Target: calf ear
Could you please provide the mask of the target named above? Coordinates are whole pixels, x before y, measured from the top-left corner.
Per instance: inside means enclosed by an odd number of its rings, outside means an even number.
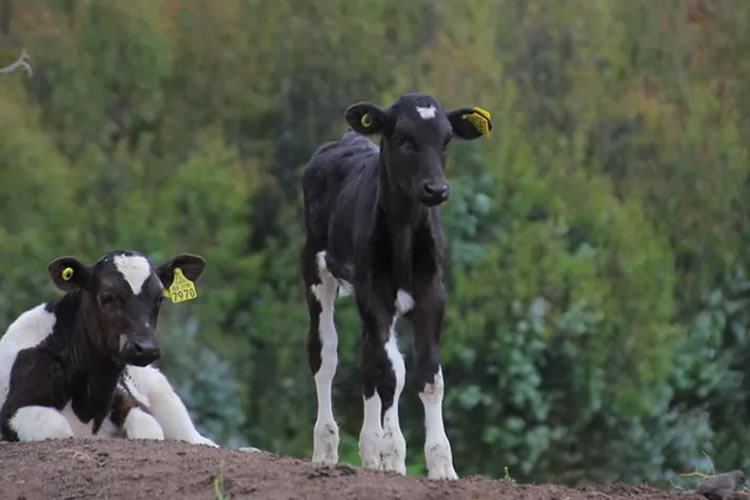
[[[448,118],[452,126],[455,135],[463,139],[472,140],[482,136],[489,136],[493,126],[490,113],[482,108],[476,107],[472,108],[463,108],[452,111],[448,113]]]
[[[174,271],[177,267],[181,269],[185,277],[192,281],[196,281],[204,271],[206,263],[202,257],[190,254],[182,254],[175,257],[169,261],[159,266],[156,271],[165,288],[169,288],[174,278]]]
[[[64,291],[68,291],[77,288],[87,288],[90,275],[89,267],[84,265],[77,258],[65,256],[56,259],[48,265],[48,271],[53,281],[58,288]]]
[[[385,131],[388,121],[388,115],[378,107],[369,103],[358,103],[350,106],[345,113],[345,118],[348,124],[357,132],[364,135],[368,135],[382,133]]]

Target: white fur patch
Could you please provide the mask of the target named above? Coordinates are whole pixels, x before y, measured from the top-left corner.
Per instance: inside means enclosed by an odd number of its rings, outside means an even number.
[[[338,463],[339,430],[335,420],[332,408],[332,384],[336,372],[338,360],[337,354],[338,338],[334,322],[334,303],[338,286],[337,282],[331,274],[325,270],[325,252],[319,252],[318,257],[321,283],[313,286],[313,293],[321,307],[318,324],[318,332],[321,343],[321,366],[314,376],[317,398],[317,416],[314,428],[314,439],[313,462],[331,465]]]
[[[27,406],[18,409],[9,422],[10,427],[15,431],[20,441],[36,441],[50,439],[62,439],[74,437],[73,431],[65,418],[60,412],[53,408],[38,406]]]
[[[96,434],[93,433],[93,419],[86,423],[82,422],[75,413],[72,408],[72,402],[68,402],[66,406],[60,412],[66,420],[72,431],[75,437],[82,438],[93,438],[93,439],[114,437],[116,433],[115,427],[108,418],[105,418]]]
[[[99,432],[95,436],[93,433],[93,419],[87,423],[82,422],[75,414],[72,408],[72,403],[68,402],[66,406],[60,412],[67,422],[73,432],[74,436],[79,437],[88,438],[101,437],[103,433]]]
[[[128,439],[142,439],[163,440],[165,436],[161,427],[155,418],[139,408],[132,408],[128,413],[123,426]]]
[[[354,288],[352,284],[347,281],[343,280],[338,280],[339,284],[338,296],[343,297],[350,296],[354,294]]]
[[[415,304],[413,297],[409,293],[402,289],[399,289],[394,303],[398,313],[402,315],[412,310]]]
[[[8,328],[6,332],[0,339],[0,407],[4,402],[8,394],[11,370],[17,356],[21,350],[35,346],[51,334],[56,321],[56,316],[45,309],[45,305],[41,304],[21,314]]]
[[[394,318],[391,326],[389,339],[385,345],[386,353],[395,375],[396,382],[392,407],[387,409],[383,417],[383,435],[380,452],[383,469],[406,475],[406,470],[405,460],[406,456],[406,443],[400,427],[398,407],[400,396],[404,387],[406,370],[404,360],[398,348],[395,326],[396,318]]]
[[[432,384],[426,384],[419,396],[424,406],[425,418],[425,460],[428,471],[428,477],[432,479],[443,479],[454,480],[458,478],[453,466],[451,447],[445,432],[442,411],[442,404],[444,389],[444,384],[441,367],[439,369]]]
[[[126,255],[122,254],[114,256],[114,263],[118,271],[122,274],[124,278],[129,284],[134,294],[138,295],[141,291],[143,285],[146,280],[152,273],[151,267],[148,261],[145,257],[138,255]]]
[[[328,271],[327,266],[326,257],[326,253],[325,251],[321,251],[316,254],[316,262],[318,267],[319,273],[323,273]]]
[[[416,109],[421,118],[426,120],[429,119],[433,119],[436,115],[436,109],[433,105],[429,105],[431,106],[425,107],[416,106]]]
[[[175,392],[166,378],[159,370],[151,366],[139,367],[130,365],[126,368],[129,379],[125,377],[127,385],[134,397],[147,406],[153,417],[161,428],[165,439],[180,440],[195,444],[204,444],[212,446],[217,446],[213,441],[201,435],[195,427],[184,404]]]
[[[364,414],[363,423],[359,438],[359,451],[362,467],[373,469],[381,469],[382,465],[380,454],[383,432],[381,421],[382,402],[376,390],[370,398],[364,400]]]
[[[316,254],[316,263],[319,274],[322,280],[326,275],[334,279],[337,285],[336,295],[339,297],[343,297],[351,295],[354,293],[354,289],[353,285],[345,280],[335,278],[328,269],[326,258],[326,251],[321,251]],[[311,290],[320,303],[321,297],[318,296],[318,290],[319,285],[312,285]]]

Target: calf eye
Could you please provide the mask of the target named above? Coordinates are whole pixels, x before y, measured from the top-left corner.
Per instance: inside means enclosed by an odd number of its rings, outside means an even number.
[[[398,138],[399,145],[402,149],[406,151],[411,152],[417,151],[417,146],[415,141],[410,137],[406,136],[402,136]]]
[[[100,305],[104,306],[105,305],[109,305],[114,303],[115,301],[115,296],[109,293],[105,293],[101,295],[100,294],[99,301]]]

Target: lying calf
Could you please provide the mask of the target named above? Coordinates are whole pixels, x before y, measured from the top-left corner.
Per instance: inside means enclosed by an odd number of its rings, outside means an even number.
[[[74,437],[125,437],[135,439],[174,439],[217,446],[196,430],[184,405],[163,375],[156,368],[147,366],[159,358],[160,351],[155,332],[160,305],[175,277],[197,280],[206,265],[200,256],[180,255],[155,269],[143,255],[132,252],[115,251],[102,256],[93,266],[86,266],[73,257],[60,257],[49,265],[49,272],[55,284],[67,293],[56,302],[39,305],[17,317],[0,341],[0,435],[4,440],[27,441]]]

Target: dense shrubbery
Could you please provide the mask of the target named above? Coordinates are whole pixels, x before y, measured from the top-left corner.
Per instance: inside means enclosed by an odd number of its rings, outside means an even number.
[[[371,100],[384,105],[403,91],[434,92],[447,107],[478,104],[491,110],[498,128],[489,141],[453,147],[448,166],[454,194],[444,211],[449,241],[449,307],[445,330],[446,417],[459,473],[503,474],[504,465],[522,481],[662,480],[706,464],[705,450],[719,468],[748,467],[750,347],[746,304],[735,295],[748,267],[748,158],[750,74],[750,4],[740,1],[607,1],[479,0],[468,2],[305,0],[255,1],[141,0],[128,2],[9,0],[0,11],[1,56],[10,63],[23,45],[34,58],[35,77],[4,76],[0,82],[0,320],[5,324],[43,297],[55,296],[44,269],[53,256],[72,253],[89,260],[112,248],[136,248],[158,260],[180,250],[204,254],[210,263],[195,303],[166,306],[161,330],[169,353],[162,363],[205,431],[228,445],[251,445],[304,457],[310,454],[315,399],[304,351],[306,312],[297,265],[302,231],[299,174],[315,146],[344,132],[343,109],[356,100]],[[356,442],[362,413],[357,362],[358,323],[351,298],[339,305],[341,362],[335,392],[344,459],[358,464]],[[422,409],[408,380],[402,411],[411,472],[421,472]]]

